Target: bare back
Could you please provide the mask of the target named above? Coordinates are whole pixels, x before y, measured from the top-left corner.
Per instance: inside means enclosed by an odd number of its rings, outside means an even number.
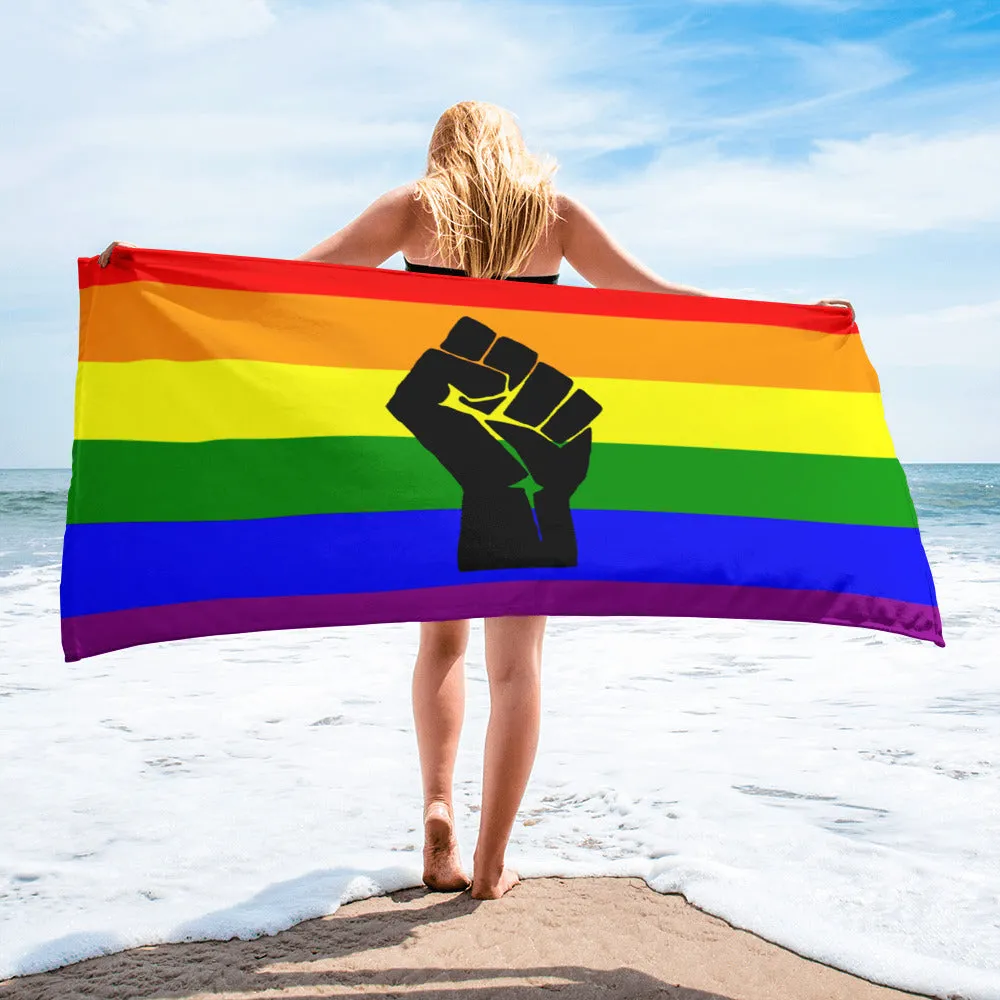
[[[433,215],[423,202],[414,200],[411,221],[402,247],[403,257],[416,264],[440,267],[447,266],[445,261],[436,252]],[[552,275],[558,272],[563,258],[563,220],[555,220],[544,232],[538,244],[523,269],[518,272],[518,276]],[[559,216],[563,215],[565,200],[560,194],[557,198],[557,209]]]
[[[612,238],[592,213],[574,199],[564,194],[556,194],[557,218],[548,228],[519,276],[551,275],[558,272],[563,258],[587,281],[596,287],[681,294],[706,295],[700,290],[666,281],[637,261]],[[376,267],[400,251],[413,263],[434,266],[446,266],[435,252],[433,219],[425,204],[417,201],[415,183],[409,183],[386,192],[346,226],[302,255],[297,259]]]

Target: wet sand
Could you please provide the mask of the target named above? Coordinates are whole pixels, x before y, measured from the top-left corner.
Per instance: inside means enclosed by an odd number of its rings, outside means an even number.
[[[803,957],[697,909],[678,894],[656,894],[639,878],[526,878],[499,901],[476,901],[465,893],[432,893],[420,887],[343,905],[332,916],[305,921],[277,935],[246,941],[235,940],[148,946],[0,983],[1,1000],[252,1000],[349,996],[389,997],[418,996],[423,1000],[445,1000],[461,994],[508,1000],[557,994],[569,998],[625,998],[666,997],[678,1000],[885,1000],[918,995],[885,988]]]

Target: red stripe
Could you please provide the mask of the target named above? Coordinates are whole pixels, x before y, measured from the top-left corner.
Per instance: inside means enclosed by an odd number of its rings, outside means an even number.
[[[841,335],[859,332],[846,309],[840,307],[764,302],[748,300],[510,282],[303,261],[150,249],[117,247],[107,268],[101,268],[96,257],[78,259],[80,288],[142,281],[243,291],[325,295],[451,305],[618,317],[777,326]]]

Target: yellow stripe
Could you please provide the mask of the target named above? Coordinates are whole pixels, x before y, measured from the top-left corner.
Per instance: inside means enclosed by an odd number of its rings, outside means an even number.
[[[408,436],[409,432],[384,408],[405,372],[374,369],[348,369],[239,360],[188,362],[149,360],[129,362],[81,362],[75,435],[79,439],[182,441],[329,436]],[[587,391],[605,407],[593,425],[594,441],[604,442],[885,457],[894,455],[878,394],[819,390],[579,377],[574,384]]]

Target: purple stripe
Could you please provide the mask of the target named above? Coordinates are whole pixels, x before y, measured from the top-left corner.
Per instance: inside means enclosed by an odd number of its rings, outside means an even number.
[[[517,615],[664,616],[779,620],[810,622],[871,628],[944,644],[939,609],[935,606],[836,592],[756,587],[621,582],[553,581],[515,581],[371,593],[226,599],[153,606],[64,618],[62,622],[63,648],[68,661],[138,645],[193,637],[270,630],[412,621],[425,621]]]

